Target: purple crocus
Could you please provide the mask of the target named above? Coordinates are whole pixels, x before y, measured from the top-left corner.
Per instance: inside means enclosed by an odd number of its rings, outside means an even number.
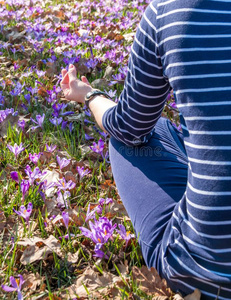
[[[51,123],[57,127],[59,125],[60,125],[63,120],[63,119],[61,116],[60,118],[54,117],[55,118],[51,118],[49,119]]]
[[[47,143],[46,146],[46,150],[47,152],[51,152],[51,153],[55,150],[57,146],[55,145],[50,145],[50,147]]]
[[[35,167],[33,171],[32,171],[30,166],[28,164],[25,169],[25,173],[28,175],[29,179],[28,178],[30,185],[33,185],[35,180],[38,179],[39,179],[47,173],[45,172],[42,173],[39,168],[40,167]]]
[[[104,258],[109,259],[109,258],[101,249],[102,246],[100,244],[96,244],[94,250],[95,254],[93,256],[100,258]]]
[[[46,73],[46,71],[38,70],[36,70],[36,73],[39,78],[44,76]]]
[[[96,208],[95,210],[95,208],[92,210],[90,210],[90,205],[89,203],[86,215],[85,222],[89,221],[91,219],[95,219]]]
[[[102,254],[100,251],[101,247],[110,239],[112,239],[112,235],[117,225],[117,224],[112,225],[112,223],[108,218],[104,217],[100,217],[98,221],[95,219],[94,223],[90,221],[89,222],[89,226],[91,230],[88,229],[84,227],[79,227],[82,232],[83,235],[89,238],[96,244],[95,248],[96,252],[95,251],[95,256]]]
[[[65,227],[67,228],[65,229],[68,229],[69,221],[69,216],[68,212],[63,211],[62,214],[63,219]]]
[[[93,142],[93,146],[90,146],[90,148],[93,152],[100,153],[102,155],[104,148],[104,141],[100,138],[98,142],[99,143]]]
[[[94,137],[92,137],[85,133],[85,139],[88,140],[94,140]]]
[[[9,150],[13,153],[14,153],[16,159],[18,155],[25,149],[22,145],[22,143],[18,146],[15,142],[14,146],[12,146],[8,144],[7,146]]]
[[[24,282],[23,276],[21,275],[19,275],[19,280],[14,278],[13,276],[10,276],[10,281],[11,287],[6,285],[1,285],[2,289],[7,292],[12,292],[17,291],[18,295],[18,300],[23,300],[23,296],[21,292],[21,289]]]
[[[41,155],[41,153],[37,153],[39,154],[35,153],[33,154],[29,153],[29,157],[30,161],[31,161],[35,164],[37,165],[39,159]]]
[[[125,225],[119,224],[118,227],[119,225],[119,230],[117,229],[116,228],[117,234],[118,232],[122,239],[124,239],[126,242],[126,247],[127,245],[127,244],[130,239],[135,237],[135,235],[130,233],[130,231],[127,232],[124,226]]]
[[[56,187],[57,186],[59,190],[69,190],[75,188],[76,184],[71,180],[70,179],[67,183],[64,177],[63,178],[59,180],[60,181],[56,183]]]
[[[100,198],[99,201],[98,201],[101,206],[105,205],[103,204],[109,205],[107,204],[113,203],[113,199],[112,198],[108,198],[104,199],[105,198]]]
[[[12,179],[18,183],[19,183],[19,179],[18,172],[14,171],[10,173]]]
[[[90,173],[91,171],[88,169],[84,170],[84,167],[81,167],[77,166],[77,171],[80,177],[80,180],[86,175]]]
[[[20,188],[21,187],[23,202],[25,198],[25,196],[26,194],[29,189],[30,185],[29,181],[28,180],[24,180],[24,178],[21,182]]]
[[[56,158],[57,158],[58,165],[59,163],[60,170],[62,170],[62,168],[63,168],[70,164],[71,159],[62,158],[62,160],[57,154]]]
[[[32,117],[31,120],[32,122],[38,125],[36,126],[32,126],[32,130],[34,130],[39,127],[42,128],[43,128],[43,123],[45,118],[45,114],[42,115],[42,116],[38,114],[37,116],[36,114],[36,119],[35,121]]]
[[[26,121],[25,123],[25,120],[19,120],[18,123],[19,128],[20,127],[23,132],[24,130]]]
[[[69,191],[65,191],[64,194],[59,190],[57,193],[58,194],[57,199],[57,206],[61,209],[68,208],[70,204],[69,200],[68,199],[70,196],[71,195]]]
[[[22,204],[19,211],[17,211],[14,209],[13,209],[15,213],[24,218],[28,225],[29,227],[29,219],[32,212],[33,206],[34,205],[30,202],[29,204],[28,202],[27,209],[25,209],[27,208],[23,205]]]

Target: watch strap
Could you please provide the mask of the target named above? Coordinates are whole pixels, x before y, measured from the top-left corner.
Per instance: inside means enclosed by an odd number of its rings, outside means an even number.
[[[110,99],[110,96],[105,92],[98,90],[94,90],[86,94],[85,99],[85,104],[88,109],[89,109],[89,102],[96,96],[103,96],[109,99]]]

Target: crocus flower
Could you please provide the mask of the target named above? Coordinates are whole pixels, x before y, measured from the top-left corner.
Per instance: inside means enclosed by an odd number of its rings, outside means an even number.
[[[90,220],[89,223],[90,230],[84,227],[79,227],[82,232],[82,234],[89,238],[96,244],[104,244],[111,238],[115,228],[116,228],[117,224],[113,225],[112,226],[112,222],[107,218],[105,217],[100,217],[99,220],[95,220],[95,223],[92,223]]]
[[[15,115],[13,114],[16,113],[13,108],[10,109],[0,110],[0,123],[4,121],[7,117],[9,114]]]
[[[35,153],[33,154],[29,153],[29,158],[33,163],[37,165],[39,159],[41,155],[41,153],[37,153],[39,154]]]
[[[63,170],[61,169],[65,167],[70,164],[71,159],[62,158],[62,160],[57,154],[56,158],[57,158],[58,165],[59,163],[60,170]]]
[[[82,232],[83,235],[91,239],[95,244],[95,254],[94,256],[100,257],[102,258],[103,256],[107,257],[102,250],[100,250],[105,243],[110,239],[112,238],[112,235],[117,225],[118,224],[112,225],[111,221],[105,217],[100,217],[98,221],[96,220],[95,219],[95,223],[89,222],[89,226],[91,230],[88,229],[84,227],[79,227]]]
[[[12,91],[8,92],[13,96],[17,96],[21,93],[22,89],[23,86],[19,83],[21,82],[17,82],[17,83]]]
[[[63,219],[65,227],[66,227],[67,230],[68,228],[69,220],[69,216],[68,212],[63,211],[62,214]]]
[[[105,258],[108,259],[109,257],[101,250],[101,246],[100,244],[96,244],[94,249],[95,253],[93,256],[101,258]]]
[[[27,180],[22,180],[21,183],[21,187],[23,202],[25,198],[25,196],[26,194],[29,189],[30,185],[29,181]]]
[[[108,198],[104,199],[105,198],[100,198],[99,201],[98,201],[101,206],[105,205],[103,204],[109,205],[107,204],[113,203],[113,199],[112,198]]]
[[[20,127],[23,132],[24,130],[26,121],[25,123],[25,120],[19,120],[18,123],[19,128]]]
[[[69,191],[65,191],[64,194],[59,190],[57,193],[58,194],[57,199],[57,206],[61,209],[68,208],[70,204],[70,202],[68,200],[68,199],[70,196],[71,195]]]
[[[12,292],[17,291],[18,295],[18,300],[23,300],[23,297],[21,291],[22,285],[24,282],[23,276],[21,275],[19,275],[19,280],[14,278],[13,276],[10,276],[10,279],[11,287],[6,285],[1,285],[2,289],[7,292]]]
[[[67,125],[68,121],[63,121],[61,125],[61,130],[63,130],[64,131]]]
[[[19,179],[18,172],[14,171],[10,173],[12,179],[18,183],[19,183]]]
[[[39,168],[40,167],[35,167],[33,171],[32,171],[30,166],[28,164],[25,169],[25,173],[28,175],[29,179],[28,178],[30,185],[33,185],[35,180],[38,179],[39,179],[47,173],[45,172],[41,172]]]
[[[90,146],[90,149],[95,152],[98,153],[100,153],[102,155],[104,148],[104,141],[100,138],[98,142],[98,143],[93,142],[93,146]]]
[[[117,233],[119,233],[122,239],[124,239],[126,242],[126,247],[127,245],[127,244],[130,239],[135,237],[135,235],[130,233],[130,231],[127,232],[124,226],[125,225],[119,224],[118,227],[119,225],[119,229],[120,230],[116,229]]]
[[[69,125],[69,130],[71,134],[73,130],[73,122],[70,122]]]
[[[80,177],[81,180],[83,177],[91,172],[89,169],[84,170],[84,167],[81,167],[77,166],[77,171]]]
[[[86,215],[85,222],[89,221],[90,219],[94,219],[95,217],[96,210],[94,207],[94,209],[90,211],[90,205],[89,203]]]
[[[94,140],[94,137],[92,137],[85,133],[85,139],[88,140]]]
[[[46,71],[38,70],[36,70],[36,73],[38,77],[41,77],[45,75],[46,73]]]
[[[38,114],[37,116],[36,114],[36,120],[35,120],[31,118],[31,121],[36,124],[38,125],[36,126],[32,126],[32,128],[33,130],[39,127],[42,128],[43,128],[43,123],[45,118],[45,114],[42,115],[42,116]]]
[[[47,143],[46,145],[46,151],[51,152],[51,153],[55,150],[57,146],[55,145],[50,145],[50,147]]]
[[[56,187],[57,186],[59,190],[68,190],[72,189],[77,185],[71,180],[70,179],[67,183],[64,177],[60,180],[58,180],[60,181],[56,183]]]
[[[51,118],[49,119],[52,124],[56,126],[60,125],[63,119],[62,117],[59,118],[55,117],[53,118]]]
[[[18,146],[15,142],[14,146],[12,146],[8,144],[7,146],[9,150],[13,153],[14,153],[16,159],[18,155],[25,149],[22,145],[22,143]]]
[[[15,213],[24,218],[28,225],[29,225],[29,219],[32,212],[33,206],[33,205],[30,201],[30,204],[29,202],[26,210],[26,207],[23,205],[21,206],[19,211],[17,211],[14,209],[13,209]]]

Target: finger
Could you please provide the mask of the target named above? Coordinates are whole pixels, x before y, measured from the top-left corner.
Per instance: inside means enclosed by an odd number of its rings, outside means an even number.
[[[69,65],[69,72],[68,70],[69,78],[70,80],[74,80],[77,79],[76,73],[76,69],[74,65]]]
[[[69,75],[67,71],[64,76],[63,77],[63,78],[60,83],[62,84],[60,85],[64,84],[68,84],[69,82]]]
[[[63,78],[67,72],[67,70],[66,69],[62,69],[61,73],[62,75]]]
[[[81,78],[82,82],[86,83],[87,85],[91,85],[90,84],[86,77],[85,76],[81,76]]]

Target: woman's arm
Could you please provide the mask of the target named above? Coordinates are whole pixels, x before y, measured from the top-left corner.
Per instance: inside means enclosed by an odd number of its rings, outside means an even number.
[[[91,86],[86,77],[82,76],[81,80],[78,80],[76,74],[76,70],[74,66],[70,64],[69,68],[69,72],[65,69],[62,70],[62,76],[63,78],[61,82],[61,87],[64,93],[65,99],[75,101],[81,103],[85,103],[85,98],[88,92],[95,90]],[[106,111],[110,108],[116,106],[116,103],[102,96],[95,96],[91,101],[90,99],[89,107],[94,116],[97,123],[102,130],[105,130],[102,123],[103,116]]]

